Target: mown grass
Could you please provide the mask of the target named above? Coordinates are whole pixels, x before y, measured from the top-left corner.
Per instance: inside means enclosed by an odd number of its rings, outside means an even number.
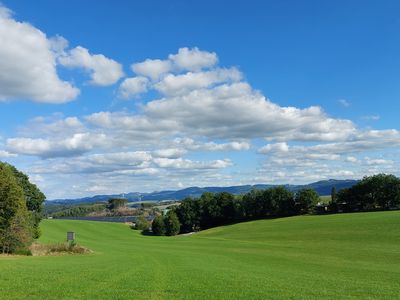
[[[53,243],[62,241],[67,231],[76,231],[78,243],[93,250],[93,254],[64,256],[0,258],[0,299],[7,299],[315,299],[400,299],[400,211],[386,212],[343,214],[323,216],[305,216],[249,222],[212,229],[191,236],[165,237],[143,236],[122,224],[81,221],[45,220],[42,224],[42,243]]]
[[[321,196],[319,197],[319,201],[322,203],[328,204],[331,200],[331,196],[329,195],[325,195],[327,196]]]

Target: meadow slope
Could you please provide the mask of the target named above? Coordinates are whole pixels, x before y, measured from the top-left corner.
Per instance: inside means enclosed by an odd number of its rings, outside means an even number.
[[[0,257],[0,299],[269,299],[400,299],[400,211],[384,212],[343,214],[323,216],[306,216],[256,221],[216,228],[188,236],[166,237],[143,236],[122,224],[81,221],[47,220],[42,221],[42,243],[59,242],[65,238],[65,231],[75,230],[79,243],[93,250],[94,254],[45,257]]]

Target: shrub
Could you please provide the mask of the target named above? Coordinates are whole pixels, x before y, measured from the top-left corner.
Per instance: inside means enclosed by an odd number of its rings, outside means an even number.
[[[145,230],[149,228],[150,226],[150,222],[143,216],[139,216],[135,224],[132,228],[136,230]]]
[[[175,212],[173,211],[169,211],[165,217],[164,224],[165,222],[165,234],[168,236],[173,236],[178,234],[180,230],[180,227],[181,225],[177,216]]]
[[[155,217],[152,223],[152,231],[154,235],[165,235],[166,231],[165,228],[165,224],[163,216],[160,215]]]

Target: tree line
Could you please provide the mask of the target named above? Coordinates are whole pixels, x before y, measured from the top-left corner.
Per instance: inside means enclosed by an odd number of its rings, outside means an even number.
[[[8,164],[0,162],[0,251],[3,253],[12,253],[20,251],[25,251],[34,239],[40,236],[39,224],[42,217],[42,208],[45,196],[36,186],[30,182],[28,176],[18,170],[14,167]]]
[[[394,175],[378,174],[373,176],[365,177],[359,182],[350,188],[340,190],[337,194],[333,193],[329,209],[332,213],[339,212],[370,211],[378,210],[397,209],[400,205],[400,179]]]
[[[360,211],[381,210],[400,208],[400,179],[393,175],[379,174],[374,176],[365,177],[351,188],[343,189],[338,192],[334,189],[332,190],[331,201],[327,204],[318,203],[320,198],[317,192],[310,188],[305,188],[294,193],[282,186],[274,187],[264,190],[252,190],[244,195],[236,196],[228,192],[216,193],[205,192],[200,198],[187,198],[182,201],[181,205],[173,207],[165,216],[159,216],[154,219],[152,225],[153,233],[157,235],[174,235],[180,233],[186,233],[249,220],[268,218],[284,217],[312,213],[330,213]]]
[[[228,192],[214,193],[207,192],[202,194],[201,198],[187,198],[182,201],[181,205],[173,207],[165,216],[159,216],[154,219],[152,225],[153,233],[157,235],[174,235],[178,233],[186,233],[228,224],[255,219],[273,217],[280,217],[308,213],[312,206],[317,203],[319,196],[313,189],[303,189],[295,194],[284,187],[274,187],[264,190],[253,190],[242,196],[236,196]]]

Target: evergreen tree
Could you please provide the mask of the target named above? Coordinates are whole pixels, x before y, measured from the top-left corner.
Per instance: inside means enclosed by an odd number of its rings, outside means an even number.
[[[331,202],[333,203],[337,203],[337,193],[336,188],[334,185],[331,190]]]

